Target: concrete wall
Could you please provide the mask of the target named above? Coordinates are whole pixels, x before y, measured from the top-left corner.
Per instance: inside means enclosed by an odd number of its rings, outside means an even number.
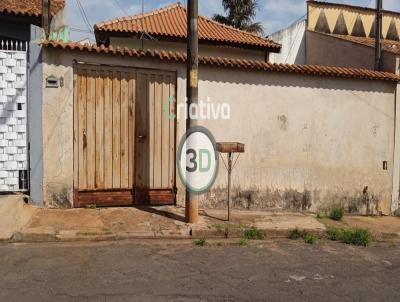
[[[269,35],[269,38],[282,45],[281,53],[270,53],[270,61],[274,63],[302,64],[305,64],[305,38],[306,20],[302,20],[293,24],[286,28]]]
[[[246,49],[231,47],[205,45],[199,44],[199,54],[203,56],[208,56],[221,57],[243,59],[260,60],[265,61],[265,52],[256,50]],[[173,42],[159,41],[143,40],[143,44],[142,46],[142,41],[135,38],[118,38],[110,37],[110,43],[113,47],[117,46],[137,49],[141,49],[143,47],[143,49],[151,49],[183,52],[186,53],[187,47],[185,43]]]
[[[324,34],[311,31],[306,31],[306,63],[310,64],[332,66],[338,66],[369,69],[374,70],[375,52],[373,47],[363,45],[340,39]],[[383,70],[394,73],[398,73],[398,60],[395,54],[389,52],[383,51]]]
[[[396,85],[387,82],[308,76],[297,74],[275,73],[218,68],[209,66],[200,66],[199,98],[203,100],[210,98],[212,103],[229,102],[231,109],[231,120],[198,121],[210,129],[217,141],[238,141],[246,144],[246,153],[240,157],[233,175],[234,199],[235,206],[247,208],[299,210],[318,211],[337,203],[343,204],[350,211],[356,213],[390,213],[393,183],[395,96]],[[44,169],[45,204],[55,206],[67,206],[72,203],[73,165],[73,60],[146,68],[154,68],[178,71],[178,102],[185,102],[185,65],[135,58],[46,49],[44,56],[44,78],[50,74],[64,78],[65,87],[56,89],[44,88],[43,113]],[[207,194],[199,197],[203,207],[223,207],[226,201],[226,173],[222,165],[214,188]],[[178,120],[177,142],[183,136],[185,129],[185,120]],[[178,178],[178,204],[183,204],[184,198],[183,186]],[[383,170],[383,161],[387,161],[388,170]]]

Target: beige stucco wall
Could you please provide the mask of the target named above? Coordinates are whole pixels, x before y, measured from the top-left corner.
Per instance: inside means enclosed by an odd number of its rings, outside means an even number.
[[[246,49],[231,47],[205,45],[199,44],[199,55],[204,56],[221,57],[241,59],[258,60],[265,61],[265,52],[256,50]],[[187,47],[185,43],[160,41],[143,40],[143,46],[142,41],[134,38],[124,38],[110,37],[110,44],[115,47],[115,46],[126,47],[136,49],[151,49],[173,51],[183,52],[186,53]]]
[[[212,131],[217,141],[238,141],[246,144],[246,153],[241,155],[233,175],[234,196],[234,205],[249,208],[304,210],[316,211],[335,203],[341,203],[356,213],[377,212],[388,214],[390,209],[393,176],[395,85],[387,82],[308,76],[297,74],[272,73],[200,66],[199,98],[204,100],[210,98],[212,103],[229,102],[231,110],[231,120],[198,121]],[[180,64],[125,57],[46,49],[44,53],[44,78],[50,74],[64,77],[65,87],[56,89],[44,88],[43,123],[44,148],[45,200],[47,205],[72,203],[73,165],[73,58],[81,61],[137,67],[165,69],[177,71],[178,77],[177,84],[178,102],[185,102],[185,65]],[[222,165],[216,183],[210,193],[199,197],[202,206],[221,207],[225,204],[226,173]],[[183,136],[185,129],[185,120],[178,120],[177,142]],[[178,204],[183,204],[184,190],[178,178]],[[383,161],[388,161],[388,170],[382,170]]]
[[[306,64],[330,66],[334,66],[369,69],[374,71],[375,65],[375,52],[374,48],[333,37],[328,35],[306,30]],[[394,73],[399,73],[398,65],[396,55],[386,51],[382,51],[383,70]]]
[[[317,211],[327,207],[333,203],[340,203],[357,213],[376,212],[390,213],[394,140],[394,85],[378,82],[282,74],[237,71],[233,73],[225,69],[202,68],[199,90],[200,98],[210,97],[214,101],[231,103],[231,119],[203,122],[215,136],[217,141],[237,141],[246,144],[246,153],[239,158],[237,166],[233,174],[234,202],[245,207],[305,209]],[[218,189],[226,187],[226,171],[222,168],[214,188],[207,197],[207,203],[211,205],[219,205],[225,197],[226,191]],[[383,161],[388,161],[388,170],[383,170]]]

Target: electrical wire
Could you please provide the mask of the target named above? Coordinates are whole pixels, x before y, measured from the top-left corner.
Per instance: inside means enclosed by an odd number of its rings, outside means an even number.
[[[80,0],[76,0],[76,3],[79,11],[82,17],[85,24],[90,32],[93,33],[93,29],[85,11],[84,7],[83,7],[81,2]]]

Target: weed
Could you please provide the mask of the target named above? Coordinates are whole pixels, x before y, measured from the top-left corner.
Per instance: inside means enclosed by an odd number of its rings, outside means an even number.
[[[329,239],[334,241],[338,241],[341,240],[342,236],[343,230],[331,227],[327,227],[327,232],[326,230]]]
[[[317,240],[317,238],[314,234],[310,233],[305,233],[303,238],[305,243],[310,244],[315,244]]]
[[[341,229],[337,229],[331,227],[327,229],[327,234],[329,239],[336,241],[341,241],[347,244],[350,244],[360,246],[367,246],[372,242],[373,238],[371,234],[368,230],[359,228],[347,230]]]
[[[87,207],[85,208],[90,209],[96,209],[97,208],[96,204],[89,204],[85,206]]]
[[[249,240],[263,240],[265,237],[265,232],[254,227],[250,227],[252,228],[245,229],[243,232],[243,238]]]
[[[371,234],[368,230],[364,229],[357,228],[353,230],[344,230],[342,236],[342,241],[347,244],[350,244],[360,246],[367,246],[371,243],[372,239],[372,235]]]
[[[306,243],[311,244],[315,244],[317,240],[317,236],[304,230],[301,230],[296,227],[296,228],[290,231],[288,237],[290,239],[294,240],[302,238]]]
[[[333,208],[332,208],[329,214],[329,217],[333,220],[338,221],[342,220],[342,219],[344,215],[344,211],[343,207],[335,207]]]
[[[290,231],[288,237],[290,239],[295,240],[301,238],[303,238],[305,232],[301,230],[296,227],[296,228]]]
[[[203,238],[198,239],[194,240],[194,245],[198,246],[202,246],[201,247],[206,245],[206,240]]]
[[[247,246],[248,244],[248,240],[244,238],[243,238],[239,240],[238,243],[239,246]]]
[[[318,219],[321,219],[322,217],[321,213],[318,212],[316,215],[317,220]]]

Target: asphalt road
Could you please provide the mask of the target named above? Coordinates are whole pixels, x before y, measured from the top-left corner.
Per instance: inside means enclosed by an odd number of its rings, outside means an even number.
[[[400,243],[379,243],[367,248],[353,247],[338,243],[320,242],[315,245],[308,245],[299,241],[280,240],[254,243],[248,246],[216,246],[196,247],[190,242],[166,242],[154,241],[136,242],[28,244],[0,245],[0,301],[217,301],[396,301],[400,301]]]

